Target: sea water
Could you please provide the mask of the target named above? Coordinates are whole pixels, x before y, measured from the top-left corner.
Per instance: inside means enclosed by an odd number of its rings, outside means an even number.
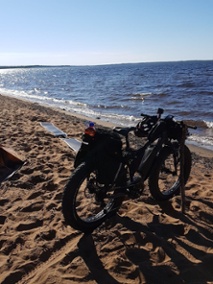
[[[89,121],[95,118],[121,125],[135,125],[141,118],[141,113],[154,115],[159,107],[164,109],[164,115],[174,115],[176,120],[187,120],[189,124],[197,125],[198,129],[190,131],[192,135],[188,139],[192,142],[213,150],[213,61],[182,61],[180,62],[167,62],[145,63],[121,64],[90,66],[44,66],[0,67],[0,93],[14,96],[18,98],[24,98],[44,105],[48,105],[60,108],[87,116]]]

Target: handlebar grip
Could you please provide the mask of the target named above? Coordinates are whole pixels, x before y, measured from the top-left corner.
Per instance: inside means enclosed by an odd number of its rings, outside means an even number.
[[[143,113],[141,113],[141,116],[148,117],[149,117],[151,116]]]
[[[192,129],[196,130],[197,128],[197,126],[188,125],[188,124],[183,121],[177,121],[176,123],[180,124],[181,125],[185,125],[188,129]]]

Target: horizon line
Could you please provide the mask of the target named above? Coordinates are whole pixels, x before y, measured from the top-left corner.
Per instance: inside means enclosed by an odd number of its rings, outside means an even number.
[[[99,66],[114,65],[133,64],[140,64],[145,63],[143,64],[150,63],[165,63],[182,62],[186,62],[205,61],[213,61],[213,59],[190,59],[188,60],[174,60],[168,61],[170,60],[162,61],[147,61],[131,62],[115,63],[111,63],[93,64],[81,64],[77,65],[75,63],[74,65],[70,64],[33,64],[15,65],[0,65],[0,69],[19,68],[28,68],[47,67],[75,67],[94,66]]]

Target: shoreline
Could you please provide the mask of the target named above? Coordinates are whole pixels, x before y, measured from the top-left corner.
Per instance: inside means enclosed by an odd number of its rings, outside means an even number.
[[[205,148],[206,147],[199,146],[192,143],[188,143],[188,141],[186,141],[186,145],[189,147],[190,151],[198,155],[198,156],[205,157],[211,159],[213,158],[213,150]]]
[[[32,102],[26,99],[21,98],[17,98],[13,96],[2,94],[0,94],[0,96],[4,96],[4,97],[22,101],[33,105],[35,104],[48,109],[51,109],[59,113],[67,115],[73,117],[75,117],[83,122],[84,125],[91,119],[93,122],[101,127],[101,126],[109,128],[111,128],[120,125],[114,123],[102,120],[98,118],[92,118],[75,112],[63,110],[63,109],[51,106],[41,104],[36,102]],[[195,142],[186,140],[186,144],[192,152],[202,157],[211,158],[213,158],[213,151],[212,149],[199,144]]]

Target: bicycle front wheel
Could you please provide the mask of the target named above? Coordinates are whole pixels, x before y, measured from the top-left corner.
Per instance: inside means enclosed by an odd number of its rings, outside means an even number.
[[[100,225],[107,218],[117,211],[120,206],[122,202],[121,199],[115,197],[114,191],[107,192],[104,184],[99,185],[96,178],[96,172],[88,163],[83,163],[77,167],[71,176],[64,190],[62,202],[62,211],[64,216],[65,222],[74,228],[83,232],[90,232]]]

